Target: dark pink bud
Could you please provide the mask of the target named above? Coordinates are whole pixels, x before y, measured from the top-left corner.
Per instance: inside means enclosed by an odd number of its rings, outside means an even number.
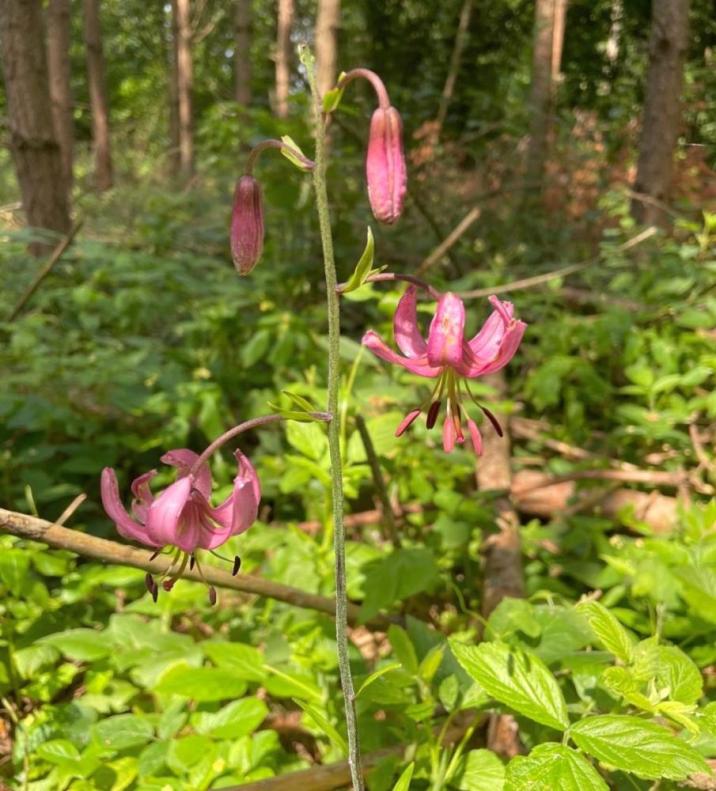
[[[371,119],[370,133],[366,163],[366,173],[369,199],[374,216],[378,221],[388,224],[394,224],[401,214],[406,190],[406,168],[402,140],[402,122],[398,111],[392,106],[376,108]]]
[[[238,180],[235,190],[231,224],[231,251],[234,264],[238,272],[242,275],[248,275],[260,259],[263,247],[264,229],[262,198],[260,185],[253,176],[245,175]]]

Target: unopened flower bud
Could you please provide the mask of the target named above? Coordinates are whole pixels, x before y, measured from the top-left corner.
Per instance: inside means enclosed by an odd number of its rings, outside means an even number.
[[[264,227],[262,198],[260,185],[253,176],[245,175],[238,180],[235,190],[230,233],[232,258],[237,271],[242,275],[248,275],[259,260],[263,249]]]
[[[371,119],[370,133],[366,163],[366,173],[369,199],[374,216],[378,221],[388,224],[394,224],[402,213],[404,198],[406,190],[406,168],[402,140],[402,122],[398,111],[392,106],[376,108]]]

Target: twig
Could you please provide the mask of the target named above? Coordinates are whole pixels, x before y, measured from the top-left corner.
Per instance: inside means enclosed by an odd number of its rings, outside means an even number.
[[[354,419],[363,444],[375,487],[382,506],[382,516],[394,548],[400,548],[401,544],[392,507],[375,449],[364,419],[360,414]]]
[[[462,219],[448,235],[424,260],[417,268],[416,274],[420,275],[441,259],[457,242],[462,236],[479,217],[481,213],[481,209],[477,207],[473,207]]]
[[[148,551],[100,538],[38,518],[0,508],[0,529],[17,536],[44,543],[53,548],[68,550],[80,555],[104,562],[125,565],[160,575],[167,571],[167,561],[161,557],[151,560]],[[333,615],[335,610],[335,600],[257,577],[243,574],[232,575],[213,566],[203,566],[203,578],[197,568],[182,572],[182,578],[209,583],[216,586],[274,599],[291,605]],[[386,629],[392,620],[378,615],[365,625],[371,628]],[[358,623],[360,608],[352,603],[348,603],[348,617],[351,623]]]
[[[658,471],[634,469],[598,469],[596,470],[576,470],[566,474],[549,477],[542,482],[525,488],[521,487],[514,491],[515,496],[520,497],[532,490],[567,482],[579,480],[602,480],[632,483],[638,483],[655,486],[664,486],[677,488],[690,480],[687,472],[678,472]]]
[[[73,501],[67,506],[60,516],[54,523],[60,526],[63,526],[87,498],[87,494],[81,493],[73,499]]]
[[[602,261],[601,255],[585,261],[563,267],[543,274],[521,279],[505,284],[460,293],[460,298],[479,298],[529,288],[540,285],[560,277],[565,277],[588,268]],[[658,233],[658,229],[654,226],[650,226],[631,239],[616,248],[617,252],[624,252],[630,249]]]
[[[9,317],[8,321],[12,322],[16,318],[33,295],[42,282],[49,274],[71,244],[83,224],[83,220],[77,220],[67,235],[60,241],[52,252],[44,266],[40,270],[33,281],[20,298]]]

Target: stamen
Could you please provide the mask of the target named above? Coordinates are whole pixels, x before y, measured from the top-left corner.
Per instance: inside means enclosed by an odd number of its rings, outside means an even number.
[[[395,437],[400,437],[410,426],[415,420],[421,412],[421,409],[415,409],[408,413],[398,426],[395,432]]]
[[[145,576],[145,585],[148,591],[152,593],[155,586],[155,582],[153,577],[151,573],[147,572]]]
[[[441,405],[441,401],[437,400],[432,403],[428,412],[426,421],[426,425],[428,429],[432,429],[434,426],[438,417]]]
[[[236,576],[238,573],[240,569],[241,565],[241,558],[237,555],[236,554],[234,561],[232,573],[232,576]]]
[[[194,566],[195,566],[196,560],[193,554],[192,554],[190,558],[189,567],[190,571],[193,570]]]
[[[209,586],[208,596],[210,605],[213,606],[216,604],[217,598],[217,594],[216,590],[213,586]]]
[[[152,561],[158,556],[162,553],[162,548],[158,548],[150,557],[149,560]]]
[[[151,591],[152,598],[154,603],[156,604],[158,600],[158,587],[155,582],[152,590]]]
[[[502,428],[496,416],[487,408],[481,405],[479,406],[492,425],[499,437],[503,437],[504,433]]]

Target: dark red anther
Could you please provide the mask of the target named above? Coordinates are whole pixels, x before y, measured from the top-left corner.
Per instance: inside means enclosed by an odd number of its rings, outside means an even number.
[[[190,571],[193,570],[196,562],[196,560],[193,554],[190,556],[189,567]]]
[[[439,400],[432,403],[428,411],[426,421],[426,425],[428,429],[432,429],[434,426],[438,417],[441,405],[441,403]]]
[[[497,418],[487,407],[481,406],[482,411],[491,423],[496,432],[498,436],[503,437],[504,433],[502,428]]]
[[[217,594],[216,589],[212,586],[209,587],[208,596],[210,605],[213,606],[216,604],[217,598]]]
[[[241,565],[241,558],[237,555],[236,555],[234,560],[232,572],[232,576],[236,576],[238,573],[240,569]]]

